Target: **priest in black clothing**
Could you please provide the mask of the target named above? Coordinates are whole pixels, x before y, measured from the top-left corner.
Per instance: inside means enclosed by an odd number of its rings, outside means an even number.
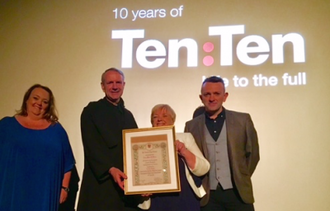
[[[112,210],[121,211],[136,210],[135,197],[124,196],[123,187],[126,176],[123,172],[123,157],[122,134],[123,129],[137,128],[136,122],[131,112],[124,107],[124,102],[121,97],[123,93],[125,84],[123,72],[115,68],[110,68],[102,74],[101,85],[106,97],[95,102],[90,102],[83,110],[81,117],[81,131],[84,150],[84,168],[77,211],[107,211]]]

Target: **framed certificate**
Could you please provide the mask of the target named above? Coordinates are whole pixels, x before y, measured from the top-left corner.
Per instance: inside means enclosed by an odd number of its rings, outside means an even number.
[[[175,131],[174,126],[166,126],[162,127],[158,127],[137,129],[131,129],[123,130],[124,173],[129,177],[124,182],[125,195],[149,193],[178,192],[180,191],[180,184],[178,164],[178,157],[176,152],[174,143],[175,139]]]

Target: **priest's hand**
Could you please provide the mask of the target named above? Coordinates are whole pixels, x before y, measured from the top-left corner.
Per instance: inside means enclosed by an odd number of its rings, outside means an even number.
[[[119,186],[123,191],[124,189],[124,179],[128,179],[127,178],[126,174],[125,174],[120,170],[117,168],[113,167],[111,168],[110,168],[109,172],[112,176],[114,180]]]

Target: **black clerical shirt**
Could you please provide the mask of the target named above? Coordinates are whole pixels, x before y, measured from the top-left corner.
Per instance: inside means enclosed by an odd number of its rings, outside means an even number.
[[[225,119],[225,109],[223,109],[221,113],[214,119],[211,119],[208,113],[206,111],[205,114],[205,124],[210,134],[214,140],[215,141],[217,141],[223,126]]]

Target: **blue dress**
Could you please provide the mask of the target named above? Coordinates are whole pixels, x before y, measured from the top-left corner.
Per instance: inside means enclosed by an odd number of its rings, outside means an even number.
[[[194,192],[190,186],[186,178],[184,162],[179,155],[179,170],[180,176],[181,192],[175,193],[163,193],[155,194],[151,196],[151,205],[149,211],[200,211],[200,199],[196,196]],[[197,187],[201,186],[202,182],[201,178],[196,176],[192,174],[192,176]]]
[[[38,130],[29,129],[24,127],[17,121],[15,117],[5,117],[0,122],[0,210],[7,211],[57,211],[58,209],[62,180],[65,172],[69,171],[73,168],[74,162],[73,154],[69,142],[67,134],[62,126],[58,123],[51,125],[46,129]]]

